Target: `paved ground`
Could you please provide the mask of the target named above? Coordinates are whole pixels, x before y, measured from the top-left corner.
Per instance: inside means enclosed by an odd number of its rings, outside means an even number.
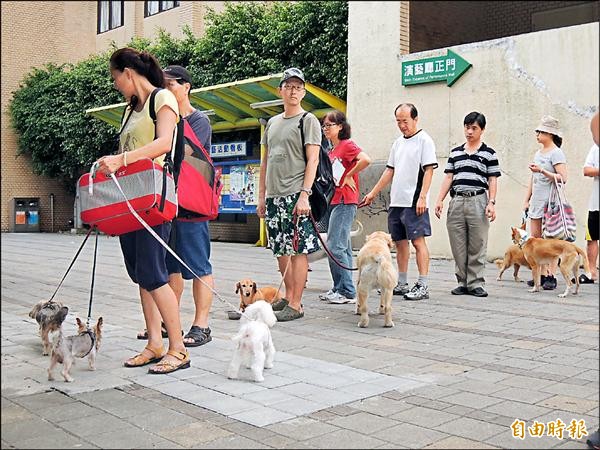
[[[530,295],[523,284],[495,281],[496,267],[488,266],[488,298],[450,296],[449,290],[454,287],[452,261],[431,261],[431,300],[416,302],[394,301],[394,329],[384,329],[382,317],[375,314],[377,298],[370,298],[371,320],[369,329],[359,329],[352,305],[330,305],[318,300],[317,294],[331,287],[326,261],[313,263],[304,302],[307,316],[299,321],[277,324],[272,331],[277,352],[274,369],[266,371],[264,383],[228,380],[224,374],[233,349],[230,339],[240,322],[227,320],[228,305],[215,298],[211,319],[214,340],[206,346],[191,349],[192,368],[169,375],[148,375],[143,368],[127,369],[121,363],[144,345],[134,337],[144,324],[135,286],[127,278],[116,238],[101,237],[92,317],[104,316],[105,334],[95,372],[88,371],[85,361],[79,361],[73,372],[75,383],[46,381],[47,357],[42,356],[36,323],[26,315],[34,303],[51,295],[84,237],[80,235],[2,234],[2,431],[1,448],[190,448],[585,448],[585,440],[569,439],[569,428],[573,419],[591,432],[599,426],[598,285],[583,285],[580,295],[563,300],[551,291]],[[235,284],[239,278],[253,277],[259,285],[279,283],[270,251],[243,244],[213,243],[213,262],[218,293],[236,306]],[[92,247],[90,241],[57,296],[70,307],[66,328],[75,331],[75,317],[87,317]],[[559,419],[565,423],[563,440],[544,431],[542,437],[532,437],[528,429],[536,422],[547,425]],[[187,329],[194,314],[188,285],[182,307],[182,320]],[[518,418],[526,425],[524,440],[514,438],[511,425]],[[414,279],[415,267],[411,264],[410,275]]]

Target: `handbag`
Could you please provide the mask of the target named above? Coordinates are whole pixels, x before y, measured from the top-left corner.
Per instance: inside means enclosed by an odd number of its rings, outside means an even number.
[[[177,200],[173,176],[166,169],[148,158],[144,158],[118,170],[115,175],[126,197],[136,212],[151,226],[171,221],[177,215]],[[107,234],[116,236],[142,229],[143,225],[130,211],[123,195],[111,178],[99,173],[87,173],[79,178],[77,186],[77,199],[81,220]]]
[[[576,218],[572,206],[567,201],[563,182],[555,179],[551,188],[547,204],[544,211],[543,224],[543,230],[542,234],[544,238],[562,239],[571,242],[575,241],[576,235]]]

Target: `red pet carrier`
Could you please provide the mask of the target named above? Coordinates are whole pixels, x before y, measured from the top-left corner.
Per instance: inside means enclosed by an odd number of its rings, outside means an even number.
[[[115,175],[125,195],[136,212],[151,226],[171,221],[177,215],[177,199],[172,175],[147,157],[118,170]],[[122,194],[115,183],[111,178],[97,172],[93,179],[88,172],[79,178],[77,189],[77,198],[81,219],[85,223],[96,227],[101,231],[110,235],[121,235],[144,227],[130,211]]]

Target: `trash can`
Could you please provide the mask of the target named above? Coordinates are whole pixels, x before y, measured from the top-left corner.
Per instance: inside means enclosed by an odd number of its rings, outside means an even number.
[[[11,216],[10,231],[15,232],[40,232],[39,213],[39,198],[14,198],[11,204]]]

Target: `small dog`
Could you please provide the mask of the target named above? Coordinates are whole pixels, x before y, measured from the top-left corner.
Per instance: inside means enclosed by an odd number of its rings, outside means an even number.
[[[318,250],[308,254],[307,258],[309,263],[317,261],[325,258],[328,256],[325,250],[322,247]],[[350,238],[358,236],[363,233],[363,226],[360,221],[356,220],[357,228],[356,230],[351,230],[350,234]],[[319,233],[323,241],[327,242],[328,233]]]
[[[48,369],[48,381],[54,381],[53,370],[58,363],[62,363],[64,367],[61,373],[67,383],[74,381],[70,374],[71,367],[74,363],[74,357],[81,358],[88,356],[89,370],[95,370],[95,363],[96,355],[99,350],[102,337],[102,331],[103,319],[101,316],[92,330],[88,330],[81,320],[77,317],[78,334],[66,337],[63,334],[62,323],[59,328],[58,333],[53,343],[50,365]],[[65,310],[63,320],[66,315]]]
[[[236,285],[236,289],[235,294],[240,293],[240,303],[239,307],[242,312],[244,311],[246,307],[258,300],[263,300],[271,304],[282,298],[282,297],[278,289],[272,286],[266,286],[261,288],[257,288],[257,284],[251,279],[241,279]]]
[[[254,380],[258,382],[264,381],[263,372],[264,368],[272,368],[275,354],[275,348],[273,344],[270,329],[277,321],[276,317],[270,304],[263,300],[259,300],[248,306],[241,319],[239,332],[232,339],[236,345],[236,348],[228,370],[228,378],[233,379],[237,379],[241,363],[252,370]]]
[[[583,261],[584,270],[589,278],[591,275],[588,259],[586,254],[582,249],[571,243],[563,240],[553,239],[531,238],[525,230],[519,229],[512,227],[512,237],[513,241],[520,246],[524,254],[526,260],[530,266],[533,274],[534,286],[529,292],[537,292],[540,290],[541,266],[554,262],[560,258],[561,263],[559,267],[567,286],[564,293],[557,296],[564,298],[569,294],[572,283],[571,279],[574,277],[576,286],[573,294],[577,294],[579,287],[579,279],[578,274],[580,257]]]
[[[525,259],[522,249],[516,244],[512,244],[506,251],[503,259],[496,259],[494,262],[500,271],[497,277],[497,281],[501,281],[501,278],[505,270],[512,266],[514,267],[513,277],[515,282],[521,282],[522,280],[518,277],[518,273],[521,266],[524,266],[530,269],[529,265]],[[519,229],[526,230],[526,222],[524,221]]]
[[[56,301],[49,301],[43,300],[34,305],[28,316],[34,318],[37,322],[39,326],[39,333],[41,337],[43,346],[42,355],[49,355],[51,350],[51,345],[48,333],[56,331],[59,329],[64,318],[61,314],[61,310],[63,307],[63,303]],[[68,312],[68,307],[66,311]]]
[[[368,235],[365,243],[359,252],[357,257],[358,273],[358,282],[357,286],[358,296],[357,311],[361,316],[358,326],[362,328],[368,327],[369,321],[367,299],[371,290],[375,288],[381,288],[379,314],[385,314],[384,327],[393,327],[392,314],[392,300],[393,290],[397,283],[398,279],[397,271],[394,267],[390,250],[394,245],[390,235],[382,231],[377,231]]]
[[[520,282],[524,281],[518,277],[519,270],[521,266],[531,269],[525,258],[522,249],[516,244],[511,244],[505,252],[504,259],[497,259],[494,261],[499,270],[497,281],[501,281],[501,278],[503,274],[509,267],[513,266],[514,268],[513,276],[515,282]]]

